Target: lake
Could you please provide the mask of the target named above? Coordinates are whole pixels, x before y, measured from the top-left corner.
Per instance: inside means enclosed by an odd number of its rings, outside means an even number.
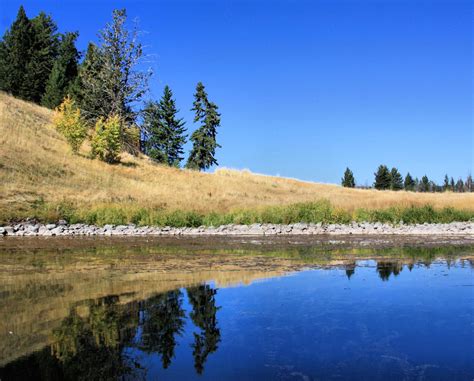
[[[449,242],[424,238],[395,239],[353,237],[321,239],[299,237],[272,239],[209,238],[157,239],[0,239],[0,380],[106,380],[110,379],[175,380],[472,380],[474,376],[474,246],[471,242]]]

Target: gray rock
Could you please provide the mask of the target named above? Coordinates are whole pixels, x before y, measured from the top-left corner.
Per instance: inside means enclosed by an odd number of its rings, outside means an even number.
[[[47,224],[45,227],[46,229],[51,230],[55,228],[56,228],[57,225],[55,224]]]

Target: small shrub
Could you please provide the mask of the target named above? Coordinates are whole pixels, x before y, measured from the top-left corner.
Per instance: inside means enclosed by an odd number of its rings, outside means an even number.
[[[95,132],[92,141],[92,157],[98,157],[99,159],[108,163],[115,163],[120,160],[121,144],[121,139],[122,122],[119,116],[115,115],[104,120],[103,118],[98,119],[95,126]]]
[[[55,111],[53,122],[57,130],[64,136],[71,147],[73,153],[77,153],[81,146],[87,136],[87,126],[82,118],[80,109],[76,106],[74,101],[68,96]]]

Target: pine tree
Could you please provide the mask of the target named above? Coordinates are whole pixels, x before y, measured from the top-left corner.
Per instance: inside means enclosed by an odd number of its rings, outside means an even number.
[[[444,182],[443,186],[445,192],[446,191],[449,189],[449,179],[447,173],[444,178]]]
[[[404,189],[407,191],[414,191],[415,189],[415,182],[410,173],[407,173],[407,174],[404,181]]]
[[[397,168],[393,167],[391,170],[390,177],[391,182],[390,187],[393,190],[397,191],[403,189],[403,179],[400,173]]]
[[[341,181],[342,186],[345,187],[354,188],[355,186],[355,180],[353,174],[353,172],[347,167],[344,173],[344,176]]]
[[[176,107],[172,92],[169,86],[165,86],[163,95],[159,103],[155,102],[149,102],[144,110],[144,120],[143,127],[147,138],[145,142],[145,146],[146,152],[150,157],[159,162],[178,167],[183,158],[183,146],[186,141],[185,128],[183,119],[176,118],[178,111]]]
[[[26,69],[25,80],[23,84],[22,92],[25,98],[39,104],[45,91],[46,84],[51,73],[58,52],[59,42],[59,37],[57,33],[57,26],[51,17],[42,12],[39,15],[31,20],[34,36]]]
[[[25,83],[26,79],[27,67],[30,61],[30,55],[34,37],[33,25],[26,15],[24,8],[20,6],[16,19],[11,26],[9,30],[6,31],[0,44],[0,89],[13,95],[24,99],[28,99],[24,92],[26,88]]]
[[[455,182],[453,177],[451,177],[450,184],[451,189],[454,193],[455,189]]]
[[[421,180],[420,185],[420,191],[423,192],[429,192],[430,190],[430,182],[427,176],[425,175],[424,175]]]
[[[194,96],[195,100],[191,110],[195,112],[194,122],[200,122],[201,126],[192,134],[190,139],[193,143],[193,147],[190,153],[186,166],[187,168],[197,170],[204,170],[212,166],[218,164],[215,158],[215,149],[222,147],[216,142],[217,128],[220,124],[220,115],[217,111],[218,109],[217,105],[209,101],[203,84],[199,82],[196,88],[196,92]]]
[[[391,175],[389,170],[387,166],[385,165],[379,165],[377,172],[373,175],[375,175],[375,180],[374,187],[379,190],[383,190],[390,189],[391,183]]]
[[[62,36],[58,59],[54,63],[52,70],[47,83],[45,93],[42,98],[42,104],[47,107],[54,108],[71,92],[71,88],[78,74],[78,61],[80,54],[76,48],[75,43],[79,33],[75,33],[67,33]]]

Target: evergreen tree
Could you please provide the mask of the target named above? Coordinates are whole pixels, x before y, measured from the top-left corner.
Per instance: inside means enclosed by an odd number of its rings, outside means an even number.
[[[425,175],[424,175],[421,180],[420,185],[420,191],[423,192],[429,192],[430,190],[430,182],[427,176]]]
[[[454,179],[452,176],[450,182],[450,187],[453,192],[455,191],[455,184]]]
[[[391,174],[387,166],[385,165],[379,165],[377,172],[373,175],[375,175],[375,180],[374,187],[379,190],[383,190],[390,189],[391,185]]]
[[[0,89],[13,95],[24,99],[28,99],[25,90],[27,67],[30,61],[30,55],[34,37],[33,25],[26,15],[24,8],[20,6],[16,19],[11,26],[9,30],[6,31],[0,44]]]
[[[393,167],[391,170],[390,175],[391,185],[390,183],[390,188],[395,191],[403,189],[403,179],[400,173],[397,168]]]
[[[353,174],[353,172],[347,167],[344,173],[344,177],[342,179],[341,183],[343,187],[355,188],[355,180]]]
[[[146,152],[150,157],[159,162],[178,167],[183,158],[183,146],[186,140],[184,121],[176,116],[178,112],[172,92],[169,86],[165,86],[163,95],[159,103],[155,102],[149,102],[143,111],[144,117],[143,127],[146,137],[145,146]]]
[[[464,183],[462,179],[459,179],[456,183],[455,190],[456,188],[456,192],[464,192]]]
[[[71,92],[71,88],[78,74],[78,60],[81,54],[76,50],[75,42],[79,34],[77,33],[67,33],[62,36],[58,59],[54,63],[52,70],[47,83],[45,93],[42,98],[42,104],[47,107],[54,108],[60,104],[62,100]]]
[[[449,189],[449,179],[447,173],[444,178],[444,182],[443,186],[445,192],[446,191]]]
[[[99,83],[98,78],[101,67],[101,61],[99,48],[94,43],[90,42],[88,45],[85,57],[79,68],[79,74],[71,85],[71,95],[78,103],[83,111],[84,118],[91,124],[95,123],[96,118],[100,116],[104,117],[104,111],[102,110],[100,98],[102,94],[102,90]]]
[[[472,176],[469,174],[467,178],[465,184],[467,193],[468,192],[473,192],[474,188],[473,187],[473,183]]]
[[[199,82],[196,88],[196,92],[194,96],[195,100],[191,110],[195,112],[194,122],[200,122],[201,126],[192,134],[190,140],[194,143],[186,165],[187,168],[197,170],[204,170],[214,165],[218,165],[215,155],[215,149],[222,147],[216,142],[217,129],[220,125],[220,115],[217,111],[218,109],[217,105],[209,101],[203,84]]]
[[[404,189],[407,191],[414,191],[415,189],[415,182],[410,173],[407,173],[407,174],[404,181]]]
[[[42,12],[39,15],[31,20],[34,36],[26,69],[25,78],[22,91],[24,98],[39,104],[45,91],[46,84],[51,73],[58,52],[59,42],[59,37],[57,33],[57,26],[51,17]]]

